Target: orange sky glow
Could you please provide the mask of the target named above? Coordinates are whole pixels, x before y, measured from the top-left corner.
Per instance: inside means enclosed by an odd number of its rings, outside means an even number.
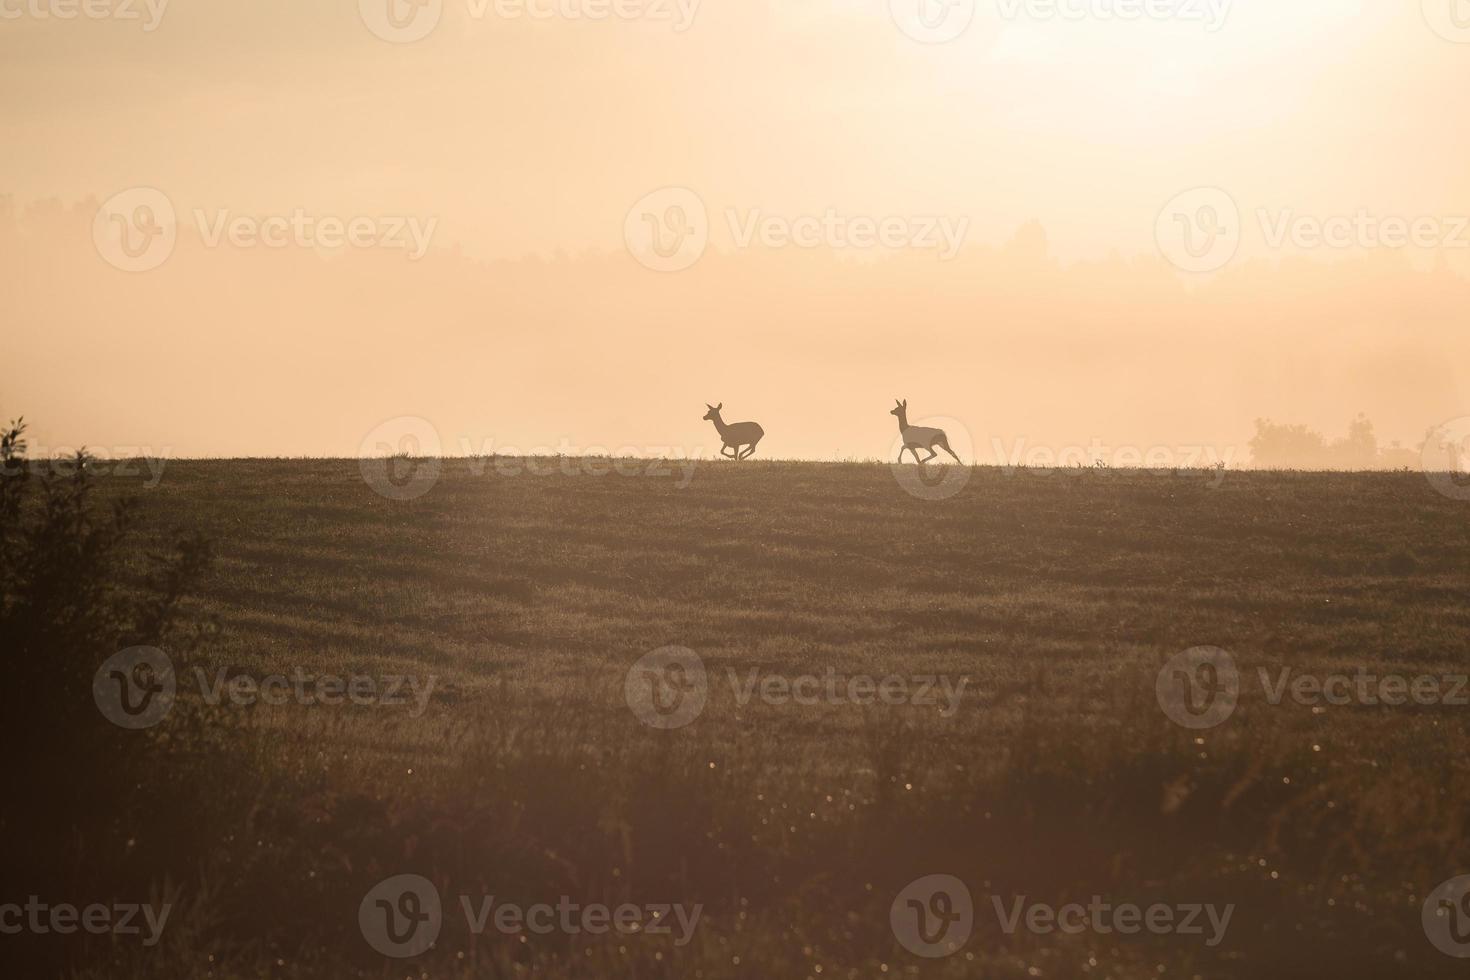
[[[1255,418],[1304,423],[1335,437],[1362,411],[1384,441],[1412,447],[1446,419],[1470,414],[1470,134],[1457,103],[1470,84],[1470,3],[1276,0],[257,0],[1,0],[0,315],[8,362],[0,413],[29,417],[33,446],[176,455],[354,455],[384,419],[429,419],[445,453],[525,451],[714,455],[719,447],[703,406],[723,400],[727,419],[760,419],[766,457],[887,458],[895,397],[965,433],[963,456],[993,463],[1082,445],[1193,452],[1244,465]]]

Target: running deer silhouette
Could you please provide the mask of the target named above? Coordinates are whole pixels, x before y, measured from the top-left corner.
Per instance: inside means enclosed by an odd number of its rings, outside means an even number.
[[[725,423],[720,415],[723,403],[713,406],[707,405],[708,412],[703,416],[704,420],[712,421],[720,435],[723,444],[720,454],[725,457],[738,460],[747,458],[754,453],[756,446],[763,437],[764,432],[761,426],[754,422]],[[741,446],[748,447],[742,453]]]
[[[901,462],[905,450],[912,452],[916,462],[921,465],[937,457],[936,446],[942,448],[954,458],[957,463],[962,462],[949,446],[946,434],[941,429],[928,427],[910,426],[907,420],[907,401],[896,401],[896,407],[889,413],[897,417],[903,443],[897,460]],[[918,455],[919,448],[927,450],[929,455],[921,460]]]

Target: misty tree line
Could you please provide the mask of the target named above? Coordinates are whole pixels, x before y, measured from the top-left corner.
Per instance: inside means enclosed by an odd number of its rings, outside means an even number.
[[[1263,468],[1380,469],[1417,466],[1420,456],[1419,447],[1405,448],[1396,441],[1388,446],[1379,446],[1371,420],[1361,413],[1350,422],[1346,437],[1332,440],[1303,424],[1277,424],[1268,419],[1256,419],[1256,432],[1249,444],[1254,465]]]

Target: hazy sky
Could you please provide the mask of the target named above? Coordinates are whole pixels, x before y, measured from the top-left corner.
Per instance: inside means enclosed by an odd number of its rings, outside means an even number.
[[[400,414],[432,418],[450,452],[461,445],[714,448],[702,404],[723,399],[730,419],[759,418],[774,455],[886,455],[893,396],[909,397],[914,414],[960,419],[982,459],[996,440],[1223,445],[1244,442],[1257,415],[1341,432],[1359,410],[1406,443],[1470,407],[1463,279],[1470,268],[1470,132],[1459,104],[1470,84],[1470,2],[1220,0],[942,0],[250,0],[0,0],[0,191],[12,202],[0,217],[0,318],[12,353],[0,413],[31,416],[38,444],[166,447],[174,453],[353,453],[377,423]],[[120,237],[171,213],[164,257],[130,256]]]

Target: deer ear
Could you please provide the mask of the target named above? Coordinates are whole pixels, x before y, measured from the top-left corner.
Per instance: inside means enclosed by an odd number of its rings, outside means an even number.
[[[723,406],[722,402],[715,406],[715,410],[722,410]]]

